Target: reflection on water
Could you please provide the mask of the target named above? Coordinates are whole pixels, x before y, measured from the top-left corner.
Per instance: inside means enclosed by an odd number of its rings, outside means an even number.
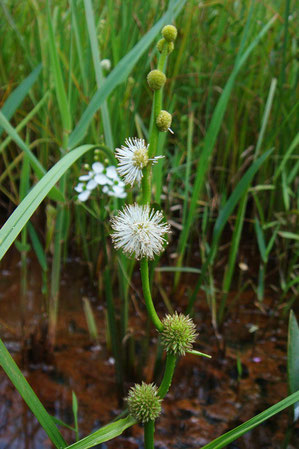
[[[49,413],[72,426],[72,390],[76,393],[79,404],[79,424],[81,437],[113,420],[120,411],[114,379],[114,364],[105,342],[105,310],[103,299],[96,296],[96,290],[87,275],[85,268],[79,260],[68,262],[62,279],[57,342],[54,354],[48,354],[45,349],[43,331],[43,314],[44,300],[41,292],[42,282],[38,265],[32,259],[28,263],[27,295],[20,300],[20,268],[17,258],[13,254],[0,274],[0,335]],[[286,324],[271,311],[271,301],[266,301],[263,313],[254,304],[253,293],[247,293],[242,298],[241,305],[224,329],[224,338],[221,351],[211,328],[209,312],[203,299],[199,301],[199,308],[195,318],[200,332],[200,345],[198,349],[211,354],[213,359],[209,360],[188,356],[180,361],[171,390],[163,404],[163,413],[157,424],[156,437],[156,449],[197,449],[218,436],[282,399],[287,394],[286,375],[286,351],[287,331]],[[0,449],[47,449],[53,447],[42,429],[3,372],[0,371]],[[286,431],[288,416],[286,412],[280,414],[229,446],[230,449],[280,448]],[[104,449],[143,449],[142,429],[136,426],[127,431],[125,436],[98,446]],[[98,324],[99,342],[96,346],[90,341],[82,305],[82,296],[89,297]],[[136,330],[136,339],[142,339],[145,332],[145,316],[135,314],[133,303],[131,328]],[[151,382],[154,369],[156,343],[155,339],[144,372],[144,379]],[[64,429],[63,433],[68,443],[73,442],[75,437],[72,431]],[[182,306],[183,286],[174,302]],[[295,435],[289,449],[295,449],[297,440]],[[237,358],[240,359],[241,370],[237,368]],[[185,279],[189,286],[192,278]]]

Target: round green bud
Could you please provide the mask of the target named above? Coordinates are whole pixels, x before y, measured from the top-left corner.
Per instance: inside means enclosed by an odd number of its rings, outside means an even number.
[[[171,25],[167,25],[163,27],[162,31],[162,35],[168,42],[172,42],[176,40],[177,36],[177,30],[175,26]]]
[[[153,384],[147,384],[143,381],[142,384],[135,384],[135,386],[130,389],[127,399],[128,407],[130,415],[138,421],[142,423],[146,423],[150,421],[154,421],[160,415],[161,411],[161,404],[162,400],[158,395],[158,391],[157,387]]]
[[[172,115],[168,112],[162,109],[156,119],[156,124],[160,132],[165,132],[170,128],[172,121]]]
[[[90,170],[90,165],[86,163],[86,165],[85,163],[83,167],[85,171],[86,169],[87,171]]]
[[[147,80],[149,87],[153,90],[157,90],[161,89],[164,85],[166,81],[166,77],[164,73],[159,70],[153,70],[147,74]]]
[[[174,49],[174,43],[172,42],[168,42],[163,38],[157,42],[157,45],[156,45],[159,52],[162,53],[165,44],[166,46],[167,44],[167,53],[170,54]]]
[[[183,314],[179,314],[176,312],[172,315],[167,315],[162,322],[164,327],[160,335],[161,337],[161,343],[166,352],[171,354],[177,356],[185,355],[187,352],[192,350],[192,346],[195,341],[198,334],[196,332],[196,328],[192,320],[187,316]]]

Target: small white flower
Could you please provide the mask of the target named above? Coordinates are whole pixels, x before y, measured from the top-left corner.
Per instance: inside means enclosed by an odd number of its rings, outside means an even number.
[[[111,61],[108,59],[102,59],[100,63],[103,69],[107,71],[109,71],[111,68]]]
[[[98,162],[94,162],[92,165],[92,167],[93,171],[97,174],[103,173],[104,169],[104,165],[102,163]]]
[[[108,179],[106,175],[102,174],[96,174],[94,178],[95,182],[99,185],[103,185],[112,184],[110,180]]]
[[[74,187],[74,190],[79,193],[81,193],[84,189],[85,184],[83,183],[79,183],[78,185]]]
[[[86,187],[88,190],[92,190],[96,188],[98,184],[95,179],[96,173],[92,170],[88,172],[88,175],[85,175],[79,176],[79,181],[87,181],[87,183]]]
[[[106,169],[106,176],[112,180],[119,180],[118,173],[117,175],[116,167],[114,166],[108,166]]]
[[[79,192],[78,199],[78,200],[82,202],[86,201],[89,197],[92,189],[87,188],[90,181],[89,181],[86,186],[84,183],[79,183],[74,189],[78,194]]]
[[[148,162],[156,163],[158,159],[162,158],[164,156],[159,156],[149,159],[148,154],[148,146],[143,139],[133,138],[129,138],[124,141],[127,146],[121,146],[121,148],[116,148],[116,157],[119,162],[117,170],[120,176],[123,176],[125,183],[133,185],[135,181],[139,184],[143,176],[143,168],[147,166]]]
[[[134,255],[137,260],[146,257],[152,260],[155,255],[159,255],[163,251],[166,240],[163,236],[170,232],[170,226],[163,221],[163,214],[159,211],[152,209],[147,205],[142,206],[135,204],[133,205],[126,205],[122,211],[119,211],[118,215],[111,219],[111,225],[113,230],[112,237],[113,242],[116,249],[122,249],[124,253],[130,256]]]
[[[125,191],[124,190],[124,186],[123,186],[119,184],[114,184],[111,189],[108,193],[110,196],[114,196],[118,198],[125,198],[127,195]]]
[[[91,190],[86,190],[88,189],[84,190],[78,195],[78,200],[82,202],[85,202],[89,197],[91,193]]]

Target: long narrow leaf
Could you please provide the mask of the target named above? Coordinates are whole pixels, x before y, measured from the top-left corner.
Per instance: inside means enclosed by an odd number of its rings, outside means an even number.
[[[11,356],[7,350],[1,339],[0,340],[0,364],[7,375],[24,400],[35,416],[57,449],[62,449],[67,446],[62,436],[56,426],[52,418],[48,413],[36,395]]]
[[[66,448],[69,449],[88,449],[97,445],[98,444],[108,441],[120,435],[128,428],[135,424],[136,424],[136,420],[129,415],[128,417],[116,421],[103,427],[97,431],[86,437],[71,445]]]
[[[269,408],[232,430],[226,433],[203,447],[201,449],[219,449],[223,448],[247,432],[251,430],[276,414],[280,412],[286,408],[290,406],[299,400],[299,390],[291,395]]]
[[[289,390],[291,394],[299,390],[299,327],[294,313],[291,309],[289,318],[288,339],[288,372]],[[296,402],[294,406],[294,420],[297,420],[299,417],[299,402]]]
[[[52,64],[53,73],[54,77],[56,93],[61,119],[63,124],[64,130],[71,131],[71,116],[67,99],[66,92],[64,85],[60,63],[58,56],[55,39],[53,27],[49,5],[49,1],[47,1],[47,15],[49,35],[49,48]]]
[[[103,83],[104,79],[102,72],[102,68],[100,62],[100,51],[99,49],[93,10],[91,0],[84,0],[85,11],[87,26],[90,42],[92,54],[94,69],[96,77],[97,87],[99,89]],[[112,149],[114,148],[111,124],[108,108],[106,99],[101,106],[101,110],[103,123],[103,128],[105,137],[105,141],[109,148]]]
[[[0,261],[4,255],[22,229],[40,204],[56,183],[71,165],[86,152],[96,147],[93,145],[84,145],[75,149],[66,155],[57,163],[47,173],[35,186],[24,199],[9,218],[0,231]]]
[[[2,107],[1,111],[8,121],[12,117],[15,112],[22,102],[37,79],[41,71],[42,66],[40,63],[30,74],[28,77],[23,80],[20,84],[9,96]],[[0,127],[0,137],[2,134],[4,128]]]

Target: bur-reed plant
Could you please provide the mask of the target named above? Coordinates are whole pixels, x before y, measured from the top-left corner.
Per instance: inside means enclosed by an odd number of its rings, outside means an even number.
[[[161,403],[170,388],[177,358],[188,352],[199,355],[206,355],[192,349],[196,336],[195,325],[189,317],[176,313],[167,316],[161,321],[156,311],[152,298],[149,277],[149,260],[159,256],[164,249],[169,231],[169,225],[164,221],[162,213],[151,206],[152,190],[151,179],[153,162],[162,163],[157,158],[157,150],[159,146],[159,132],[167,132],[171,122],[170,114],[162,108],[162,87],[164,78],[159,72],[157,81],[152,79],[156,72],[148,78],[150,87],[154,89],[154,97],[148,147],[142,142],[134,140],[118,154],[120,160],[119,171],[126,178],[131,167],[132,175],[127,180],[141,181],[142,186],[141,193],[135,204],[129,204],[112,219],[113,239],[116,248],[121,249],[127,254],[140,260],[140,264],[143,292],[148,314],[160,335],[162,345],[167,354],[164,375],[159,389],[151,384],[136,385],[129,393],[128,398],[129,415],[68,446],[64,441],[53,420],[47,413],[13,361],[2,342],[0,342],[0,361],[5,371],[30,407],[56,447],[61,448],[89,448],[119,435],[127,428],[139,421],[144,424],[145,448],[154,448],[154,421],[159,415]],[[73,150],[62,158],[41,180],[28,194],[1,231],[1,250],[3,254],[13,242],[43,198],[47,195],[72,162],[96,146],[86,145]],[[224,206],[214,227],[214,245],[209,256],[212,260],[215,255],[219,237],[225,222],[254,175],[270,153],[268,152],[255,161],[239,182],[240,186]],[[298,392],[294,392],[289,397],[206,446],[206,448],[219,448],[223,447],[244,433],[298,400],[299,396]],[[176,29],[171,25],[163,29],[164,41],[158,44],[160,55],[157,70],[161,72],[165,70],[168,51],[173,48],[167,43],[176,37]],[[73,406],[75,418],[75,431],[78,436],[77,415],[77,402],[74,396]],[[7,124],[3,121],[10,133],[16,137]],[[22,144],[24,150],[30,155],[26,145]]]

